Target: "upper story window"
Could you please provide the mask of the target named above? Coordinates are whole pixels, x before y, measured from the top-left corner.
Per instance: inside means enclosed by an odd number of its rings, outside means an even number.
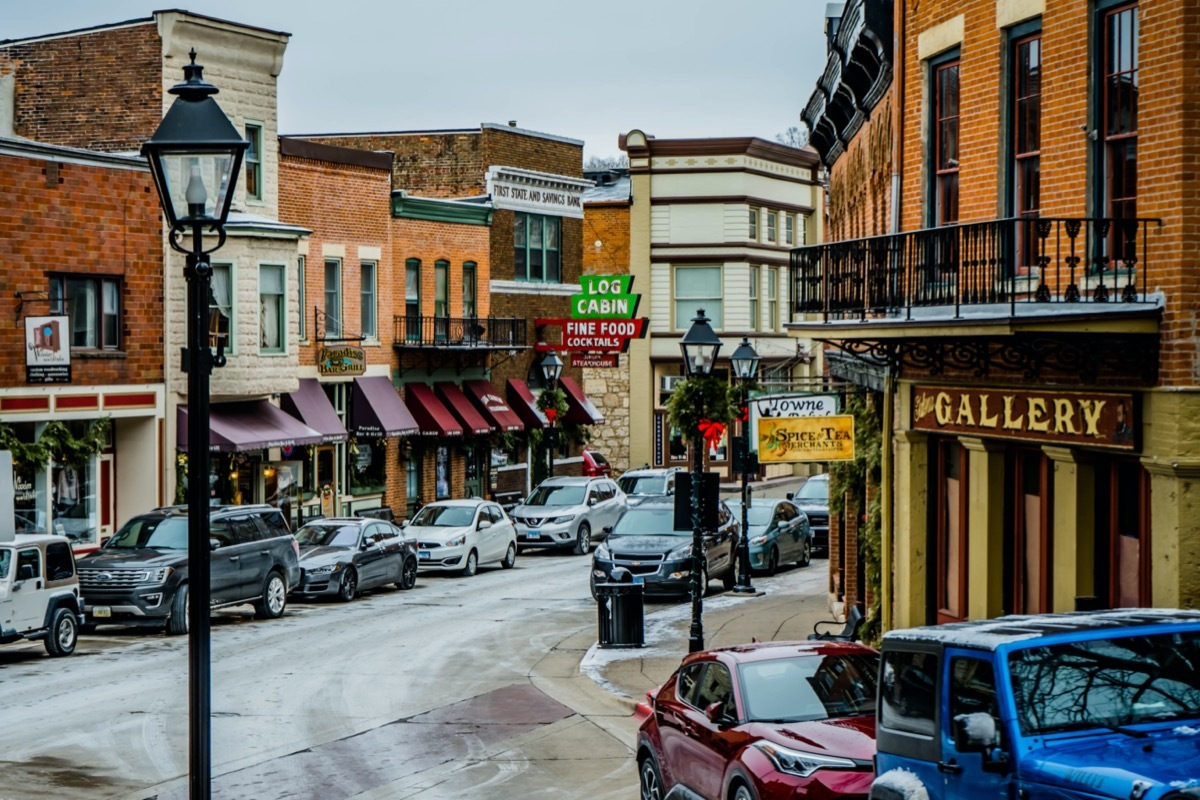
[[[957,224],[959,208],[959,60],[955,58],[935,65],[933,69],[934,101],[933,105],[935,138],[933,155],[934,175],[934,219],[937,226]]]
[[[755,332],[758,328],[760,323],[759,288],[760,272],[758,267],[752,266],[748,269],[749,281],[748,293],[749,309],[749,322],[748,329]]]
[[[448,293],[449,289],[449,262],[445,260],[436,260],[435,265],[435,283],[434,316],[445,318],[450,316]]]
[[[722,266],[679,266],[674,268],[674,306],[676,330],[687,330],[698,309],[704,309],[712,327],[717,330],[723,329],[723,311]]]
[[[795,245],[795,215],[789,213],[785,215],[784,221],[785,233],[785,245]]]
[[[114,278],[71,276],[51,276],[50,281],[50,313],[69,315],[71,348],[115,350],[119,348],[120,293],[120,280]]]
[[[410,340],[419,340],[421,335],[420,316],[420,259],[410,258],[405,261],[405,312],[406,338]]]
[[[779,326],[778,301],[778,269],[770,266],[766,271],[766,299],[768,316],[767,329],[772,332],[777,331]]]
[[[766,215],[766,241],[773,244],[777,242],[777,220],[778,216],[776,212],[772,211],[768,211]]]
[[[227,353],[232,354],[236,351],[236,337],[234,332],[236,325],[233,306],[233,268],[231,264],[218,264],[214,263],[211,284],[211,303],[210,308],[219,311],[228,321],[228,337],[224,348]]]
[[[341,261],[337,259],[325,259],[325,268],[324,296],[325,308],[325,334],[327,338],[340,336],[342,331],[341,282]]]
[[[361,274],[361,306],[360,311],[361,333],[364,338],[375,341],[378,337],[377,314],[377,264],[373,261],[363,261],[360,266]]]
[[[247,122],[245,128],[245,134],[249,145],[244,157],[245,186],[247,200],[263,200],[262,154],[263,150],[263,128],[261,124]]]
[[[1103,10],[1102,41],[1101,122],[1100,126],[1103,163],[1102,176],[1104,215],[1116,218],[1137,218],[1137,160],[1139,73],[1139,9],[1136,2]],[[1109,256],[1115,260],[1124,260],[1136,247],[1136,232],[1127,232],[1122,225],[1113,225],[1110,235]]]
[[[1012,153],[1013,215],[1019,218],[1036,219],[1040,208],[1040,134],[1041,112],[1041,33],[1015,39],[1012,52],[1013,89],[1012,106]],[[1036,263],[1037,251],[1036,226],[1031,222],[1022,225],[1018,239],[1018,262],[1023,273]]]
[[[259,341],[261,353],[284,353],[286,348],[286,335],[285,266],[264,264],[259,269],[260,331]]]
[[[758,226],[758,209],[750,209],[749,212],[748,222],[749,226],[749,237],[751,241],[757,241],[759,237]]]
[[[477,307],[476,303],[477,291],[477,281],[476,262],[466,261],[463,265],[463,317],[471,320],[477,316]]]
[[[514,216],[514,263],[516,280],[555,283],[561,282],[560,252],[561,248],[561,218],[516,212]]]
[[[298,287],[299,315],[299,338],[303,341],[307,340],[306,325],[306,290],[305,286],[306,274],[306,257],[302,255],[298,257],[297,275]]]

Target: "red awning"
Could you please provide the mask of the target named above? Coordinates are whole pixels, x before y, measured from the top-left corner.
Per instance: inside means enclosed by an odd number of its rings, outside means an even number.
[[[566,416],[566,422],[574,424],[604,424],[604,417],[572,378],[563,376],[558,380],[566,395],[568,408]]]
[[[496,428],[503,432],[514,432],[523,430],[525,426],[520,418],[504,400],[497,389],[489,382],[485,380],[471,380],[464,382],[465,392],[474,402],[486,418],[490,419]]]
[[[465,434],[470,435],[484,435],[490,433],[493,429],[489,422],[479,413],[457,385],[449,382],[440,382],[435,384],[435,392],[449,409],[455,418],[461,425]]]
[[[376,439],[412,435],[418,433],[420,426],[388,378],[383,376],[355,377],[351,409],[352,430],[357,438]]]
[[[287,413],[322,434],[322,443],[328,444],[348,441],[349,435],[317,379],[308,378],[299,380],[299,389],[295,392],[284,394],[280,400],[280,406]]]
[[[421,436],[461,437],[464,431],[452,414],[437,397],[431,387],[425,384],[414,383],[406,385],[405,400],[407,407],[419,424]]]
[[[301,445],[320,444],[323,438],[322,434],[306,425],[265,400],[215,404],[209,409],[210,452],[240,452],[278,447],[292,447]],[[188,412],[186,406],[177,406],[177,450],[188,450]]]
[[[548,426],[548,420],[536,405],[536,401],[525,381],[518,379],[507,379],[507,390],[508,400],[512,407],[528,428],[543,428]]]

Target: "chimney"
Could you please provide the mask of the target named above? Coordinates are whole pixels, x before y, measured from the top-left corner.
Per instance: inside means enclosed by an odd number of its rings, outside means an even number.
[[[508,126],[514,128],[518,127],[517,126],[517,120],[509,120],[508,122]]]
[[[0,137],[14,138],[15,98],[15,77],[11,74],[6,75],[0,75]]]

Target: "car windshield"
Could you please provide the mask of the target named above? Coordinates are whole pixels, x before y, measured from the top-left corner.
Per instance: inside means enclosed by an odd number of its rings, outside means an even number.
[[[752,504],[748,513],[748,521],[750,525],[762,527],[768,525],[772,519],[774,514],[774,505],[762,504],[756,505]],[[734,517],[740,520],[741,516],[741,504],[730,500],[729,505]]]
[[[635,495],[664,495],[666,491],[666,478],[662,476],[629,476],[618,479],[618,485],[626,494]]]
[[[109,549],[128,549],[151,548],[181,550],[188,550],[188,524],[185,517],[144,517],[131,519],[104,545]]]
[[[685,537],[693,535],[691,530],[674,530],[674,510],[670,505],[661,507],[649,508],[640,507],[627,509],[613,528],[612,535],[664,535]]]
[[[1008,661],[1022,734],[1030,736],[1070,730],[1200,718],[1200,632],[1194,631],[1098,639],[1022,649],[1010,654]]]
[[[353,547],[357,545],[359,537],[360,527],[355,525],[310,523],[302,527],[296,534],[296,539],[300,545]]]
[[[828,481],[824,480],[810,480],[806,482],[794,496],[794,499],[800,501],[822,501],[827,502],[828,498]]]
[[[536,506],[574,506],[582,504],[585,495],[586,487],[582,485],[547,485],[543,484],[535,489],[526,501],[525,505]]]
[[[435,527],[461,527],[471,525],[475,515],[476,506],[468,506],[430,505],[421,509],[412,521],[412,525]]]
[[[746,715],[749,720],[769,720],[787,722],[873,715],[878,667],[878,656],[874,654],[851,653],[835,655],[812,655],[743,663],[739,665]]]

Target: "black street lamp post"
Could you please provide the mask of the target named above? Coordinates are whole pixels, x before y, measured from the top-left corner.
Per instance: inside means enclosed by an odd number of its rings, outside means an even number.
[[[703,517],[701,513],[703,468],[703,446],[701,432],[698,428],[692,432],[693,466],[691,477],[692,525],[693,529],[692,560],[690,575],[690,587],[692,620],[689,635],[689,653],[704,650],[704,641],[702,620],[704,587],[703,574],[704,551],[703,532]],[[707,379],[710,375],[722,343],[711,327],[703,309],[698,309],[690,327],[680,342],[686,373],[689,379]]]
[[[554,350],[549,350],[543,358],[540,364],[541,371],[550,391],[555,390],[563,369],[564,363]],[[554,464],[556,441],[556,433],[557,411],[550,416],[549,440],[548,444],[549,462],[549,472],[548,477],[554,477]]]
[[[749,381],[756,375],[760,358],[746,336],[730,357],[735,376],[742,382],[743,396],[747,411],[746,417],[742,421],[742,454],[741,499],[742,514],[739,545],[737,583],[733,591],[742,594],[758,593],[751,583],[748,526],[750,499],[748,484],[750,465]]]
[[[212,97],[219,89],[205,82],[193,49],[190,64],[184,66],[185,80],[168,90],[177,97],[141,153],[148,159],[170,229],[170,247],[186,255],[187,307],[187,342],[182,364],[187,373],[188,411],[188,547],[189,783],[189,800],[208,800],[211,795],[211,732],[210,561],[208,484],[209,428],[209,378],[212,367],[224,366],[223,340],[218,334],[215,354],[210,345],[211,264],[207,256],[225,242],[225,225],[243,154],[248,146]],[[205,228],[217,235],[216,245],[205,251],[203,239]],[[191,232],[190,249],[176,241]],[[189,614],[193,604],[198,614]]]

